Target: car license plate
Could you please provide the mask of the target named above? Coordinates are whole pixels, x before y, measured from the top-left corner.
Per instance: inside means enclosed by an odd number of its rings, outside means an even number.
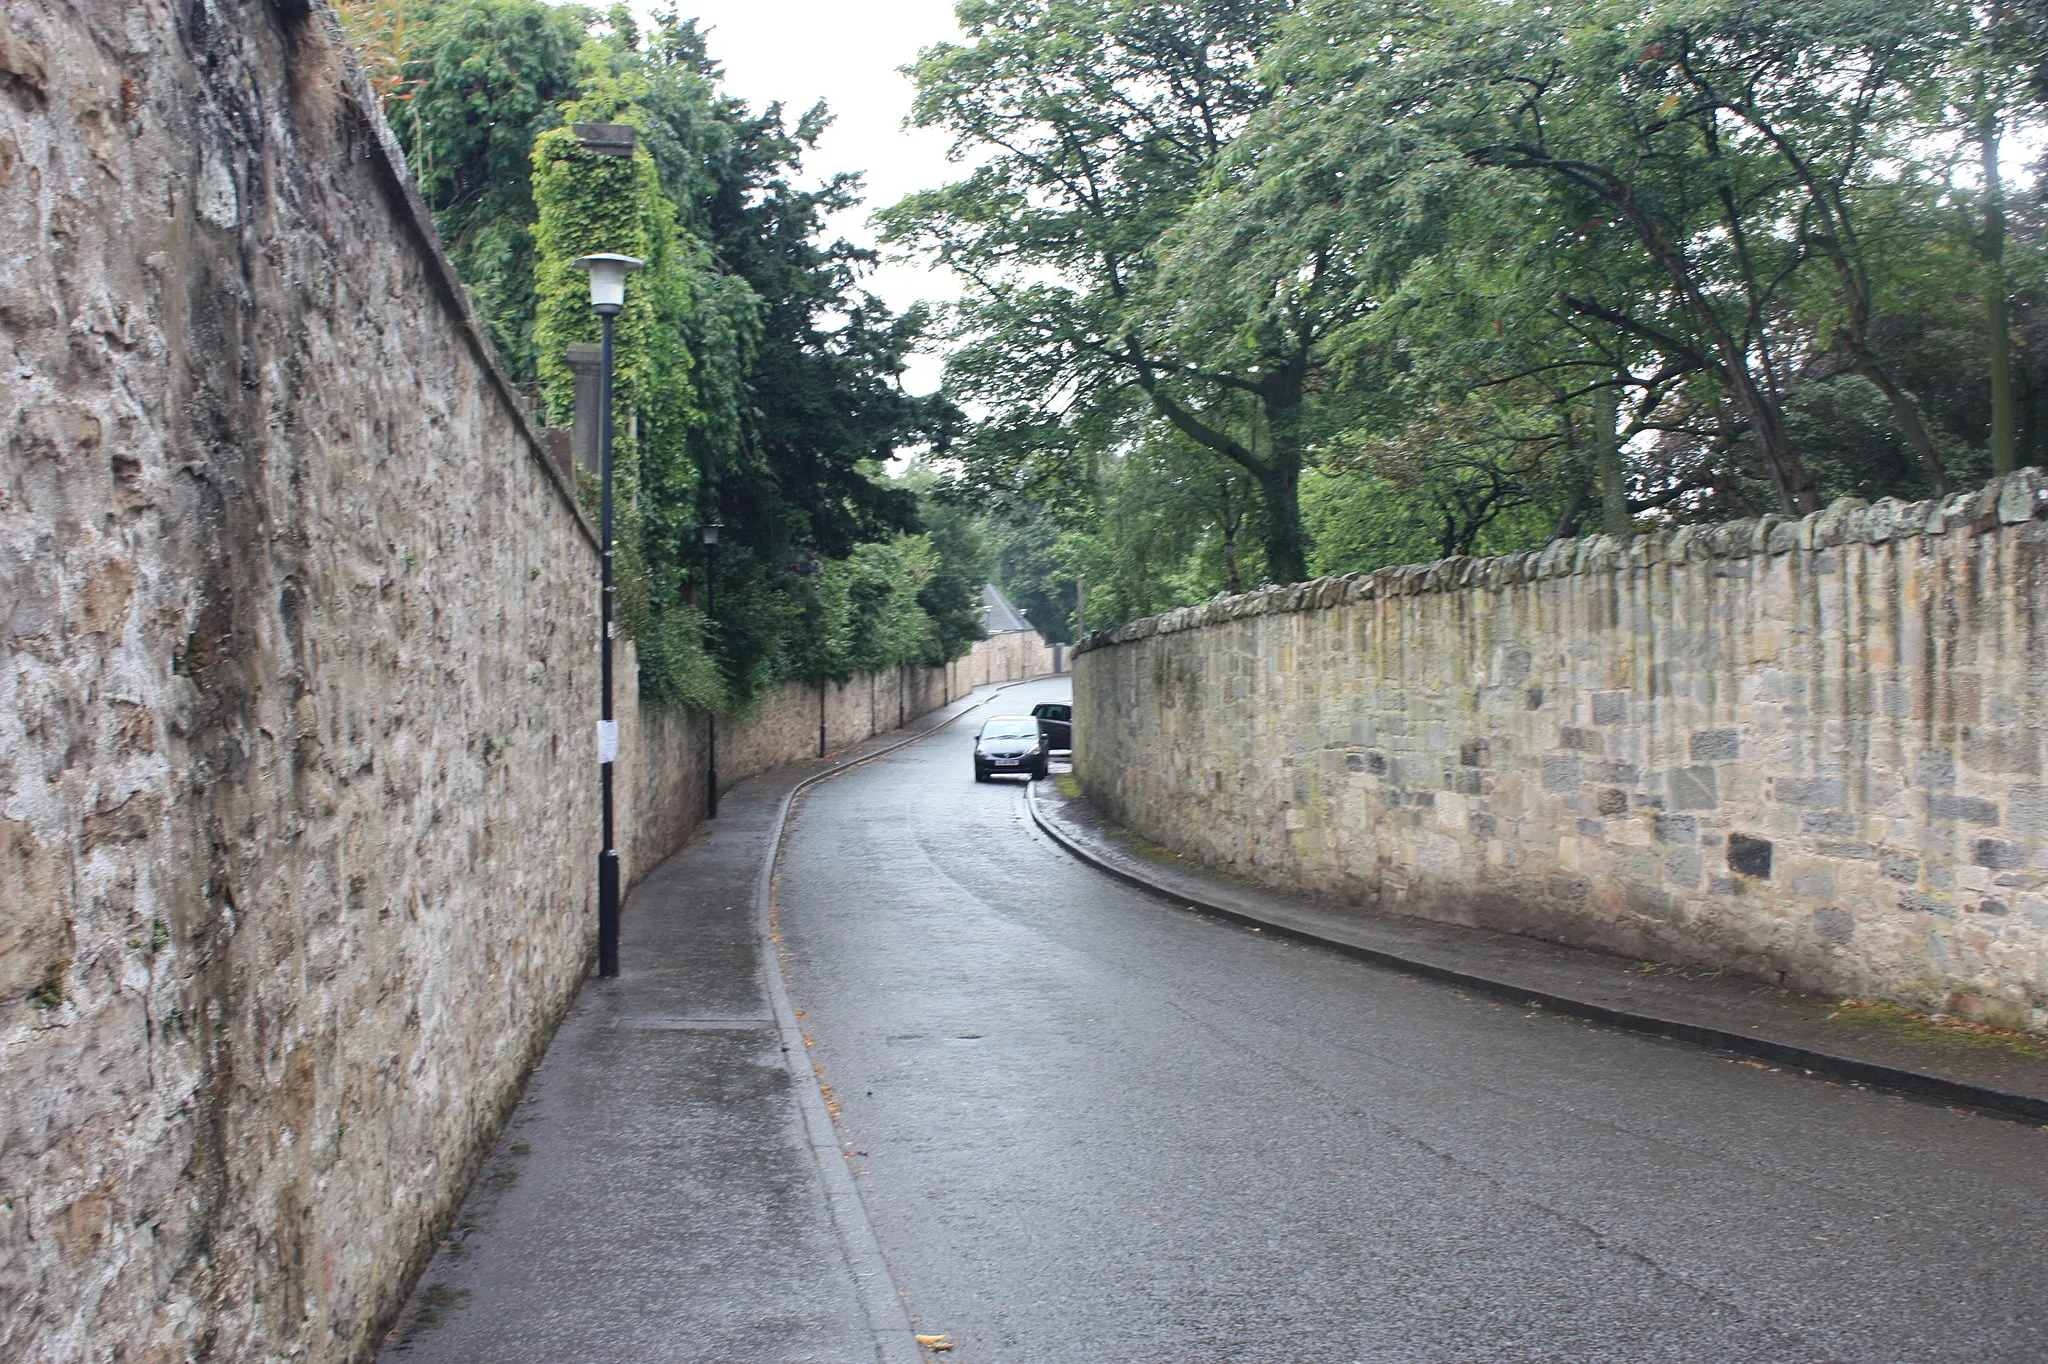
[[[994,765],[999,766],[1016,766],[1020,760],[1005,758],[994,759]]]

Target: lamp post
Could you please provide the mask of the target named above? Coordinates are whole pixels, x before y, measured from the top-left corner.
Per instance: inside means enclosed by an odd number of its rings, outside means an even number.
[[[708,626],[714,621],[716,564],[717,552],[722,525],[714,522],[701,525],[699,535],[705,551],[706,577],[705,612]],[[716,715],[714,710],[708,714],[706,801],[706,819],[717,818],[719,791],[716,740]]]
[[[599,977],[615,977],[618,973],[618,945],[620,918],[620,868],[615,844],[613,771],[619,743],[613,708],[613,652],[615,593],[613,533],[613,407],[614,321],[623,308],[626,276],[641,269],[644,262],[629,256],[601,252],[580,258],[573,265],[590,273],[591,304],[601,323],[601,414],[599,448],[601,491],[601,711],[598,733],[602,810],[602,845],[599,856]]]

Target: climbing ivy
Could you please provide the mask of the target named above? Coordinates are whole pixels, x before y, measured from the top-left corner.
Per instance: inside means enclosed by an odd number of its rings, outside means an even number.
[[[899,448],[937,437],[949,421],[947,404],[904,394],[899,376],[925,325],[920,313],[897,317],[859,287],[873,256],[828,235],[826,218],[857,203],[853,176],[808,177],[801,162],[829,121],[821,105],[789,124],[778,106],[758,112],[719,92],[720,74],[695,23],[664,14],[646,26],[626,7],[551,6],[535,0],[342,0],[467,286],[519,382],[530,383],[551,426],[572,421],[575,391],[566,346],[599,338],[578,256],[611,251],[643,259],[616,325],[615,507],[620,627],[638,641],[642,694],[698,706],[737,707],[784,679],[841,676],[864,667],[945,660],[974,637],[971,566],[957,562],[960,537],[919,535],[918,496],[880,473]],[[630,157],[585,150],[570,124],[629,123],[641,133]],[[724,527],[715,563],[699,541],[702,526]]]

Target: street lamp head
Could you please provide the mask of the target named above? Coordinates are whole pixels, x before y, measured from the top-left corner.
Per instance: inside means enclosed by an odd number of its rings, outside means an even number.
[[[642,269],[643,263],[640,259],[613,253],[599,253],[583,257],[573,262],[574,267],[588,272],[590,277],[591,303],[596,312],[615,314],[623,309],[626,276]]]
[[[717,523],[707,523],[700,526],[700,542],[707,547],[715,547],[719,542],[723,524]]]

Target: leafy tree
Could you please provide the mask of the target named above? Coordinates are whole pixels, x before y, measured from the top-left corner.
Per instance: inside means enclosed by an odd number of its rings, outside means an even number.
[[[965,399],[989,412],[957,452],[968,464],[1075,495],[1087,460],[1137,436],[1134,425],[1147,417],[1170,426],[1195,447],[1244,471],[1261,491],[1267,570],[1283,582],[1300,578],[1305,565],[1296,500],[1307,434],[1303,418],[1332,282],[1311,284],[1293,309],[1280,309],[1239,335],[1221,334],[1213,318],[1182,326],[1152,301],[1157,247],[1205,185],[1218,156],[1268,95],[1253,66],[1289,6],[1277,0],[1193,0],[1140,4],[1122,0],[970,0],[959,9],[969,43],[930,48],[916,65],[918,123],[949,128],[974,169],[957,184],[907,198],[884,214],[889,240],[929,250],[966,279],[970,291],[958,314],[948,380]]]
[[[531,152],[537,135],[562,122],[560,106],[578,93],[579,58],[593,15],[589,9],[510,0],[355,0],[342,4],[344,22],[370,60],[373,78],[406,142],[416,181],[480,317],[515,380],[526,383],[537,377],[533,334],[535,260],[530,232],[537,213],[531,194]]]
[[[939,551],[917,534],[917,498],[880,478],[883,461],[950,421],[945,403],[909,398],[899,383],[906,353],[921,339],[922,315],[893,316],[858,286],[871,256],[827,235],[825,217],[858,201],[854,176],[807,187],[801,162],[828,121],[821,106],[789,125],[778,106],[757,112],[719,92],[720,74],[695,23],[667,12],[645,25],[627,8],[552,7],[535,0],[346,0],[346,18],[412,148],[413,165],[495,342],[556,423],[567,421],[574,399],[563,347],[596,336],[575,257],[593,250],[625,251],[647,260],[619,323],[621,623],[641,642],[643,690],[699,705],[737,704],[784,677],[837,674],[852,661],[932,655],[966,646],[957,605],[935,581]],[[634,155],[615,159],[583,152],[566,123],[628,122],[641,133]],[[714,593],[701,527],[721,524]],[[907,575],[881,593],[877,573]],[[926,596],[945,620],[922,614]]]

